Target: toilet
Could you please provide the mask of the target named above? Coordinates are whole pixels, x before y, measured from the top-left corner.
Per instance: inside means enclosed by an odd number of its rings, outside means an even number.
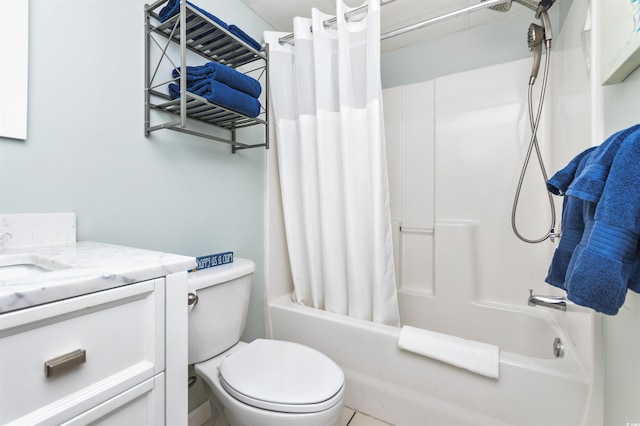
[[[189,364],[193,366],[196,375],[201,379],[210,403],[213,425],[250,426],[286,426],[290,425],[327,426],[339,424],[344,402],[344,374],[338,365],[319,351],[297,343],[275,340],[257,339],[250,343],[239,342],[245,325],[255,264],[248,259],[235,258],[232,263],[189,273],[189,284],[190,300],[197,300],[189,309]]]

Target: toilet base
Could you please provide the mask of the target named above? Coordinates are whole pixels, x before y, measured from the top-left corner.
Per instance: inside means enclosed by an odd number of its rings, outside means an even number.
[[[217,373],[218,367],[227,356],[236,350],[241,349],[246,343],[240,343],[214,358],[194,366],[196,374],[203,379],[203,387],[211,405],[213,426],[298,426],[302,425],[309,426],[339,426],[344,403],[344,387],[340,390],[341,395],[335,405],[323,411],[312,413],[285,413],[260,409],[245,404],[235,399],[225,391],[221,384]],[[215,372],[216,374],[209,374],[204,372]]]

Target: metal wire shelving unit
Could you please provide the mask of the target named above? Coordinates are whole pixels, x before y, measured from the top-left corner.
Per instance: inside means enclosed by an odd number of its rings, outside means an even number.
[[[185,0],[180,0],[180,11],[162,23],[157,11],[166,4],[168,0],[160,0],[150,5],[145,5],[145,136],[159,129],[168,129],[230,144],[233,152],[240,149],[262,147],[269,148],[268,95],[266,84],[268,77],[268,46],[259,51],[250,46]],[[263,87],[263,95],[260,114],[256,118],[246,116],[237,112],[212,103],[202,97],[182,89],[180,98],[172,99],[167,90],[169,83],[179,83],[181,88],[187,87],[185,72],[177,78],[162,79],[162,65],[170,64],[172,68],[186,69],[188,59],[195,65],[194,58],[199,56],[207,61],[215,61],[235,69],[239,68],[246,74],[256,74]],[[258,143],[245,143],[237,140],[237,130],[254,126],[262,126],[264,138]],[[197,122],[204,123],[229,132],[203,130]],[[164,111],[166,114],[152,115],[152,110]],[[170,47],[173,43],[179,46],[178,53]],[[152,49],[155,49],[155,58],[152,58]]]

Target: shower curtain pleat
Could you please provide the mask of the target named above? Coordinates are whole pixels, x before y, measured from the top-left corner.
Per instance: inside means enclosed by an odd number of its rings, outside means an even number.
[[[311,19],[294,18],[294,44],[279,45],[278,39],[283,33],[265,32],[265,39],[270,47],[270,67],[269,80],[275,118],[278,158],[287,242],[294,284],[294,301],[305,305],[376,322],[399,325],[389,204],[380,79],[380,29],[379,0],[369,0],[367,17],[359,22],[345,22],[344,15],[349,9],[338,0],[336,14],[338,18],[337,28],[325,28],[323,22],[332,17],[314,9]]]

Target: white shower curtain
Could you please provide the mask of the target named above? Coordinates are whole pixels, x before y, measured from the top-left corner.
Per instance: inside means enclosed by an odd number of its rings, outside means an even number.
[[[357,22],[345,21],[344,14],[351,9],[337,0],[337,28],[325,28],[323,22],[332,17],[313,9],[312,19],[294,18],[294,44],[281,44],[277,41],[285,33],[265,32],[270,57],[269,80],[276,127],[278,158],[286,233],[294,285],[294,299],[301,304],[359,318],[387,324],[399,325],[389,204],[380,79],[380,0],[369,0],[367,16]]]

